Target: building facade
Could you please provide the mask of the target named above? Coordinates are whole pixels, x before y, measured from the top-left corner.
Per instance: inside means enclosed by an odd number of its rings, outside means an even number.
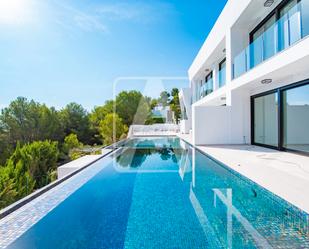
[[[192,142],[197,145],[216,144],[254,144],[282,150],[289,150],[309,154],[309,0],[229,0],[199,52],[189,69],[190,89],[182,91],[181,99],[182,109],[190,110],[190,117],[188,114],[182,123],[182,132],[192,134]],[[187,101],[189,95],[191,100]]]

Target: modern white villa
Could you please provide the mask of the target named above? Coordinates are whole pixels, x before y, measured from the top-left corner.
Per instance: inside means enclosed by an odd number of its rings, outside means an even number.
[[[58,179],[24,197],[0,211],[0,248],[41,248],[45,249],[90,248],[207,248],[211,249],[226,248],[282,248],[286,249],[309,248],[309,0],[229,0],[189,69],[190,85],[179,92],[182,116],[180,125],[172,123],[172,114],[169,108],[158,106],[153,110],[153,116],[166,119],[167,123],[148,125],[131,125],[127,138],[103,148],[100,155],[85,156],[58,168]],[[14,191],[7,187],[1,194]],[[24,165],[22,160],[17,163],[16,168]],[[118,125],[114,122],[114,135]]]
[[[188,71],[190,83],[189,88],[183,89],[180,94],[182,112],[181,133],[190,133],[193,145],[201,145],[252,144],[275,149],[281,151],[289,151],[307,154],[309,149],[309,0],[229,0]]]

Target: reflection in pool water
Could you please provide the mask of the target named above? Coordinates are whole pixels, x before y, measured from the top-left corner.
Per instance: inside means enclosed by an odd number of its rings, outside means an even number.
[[[301,248],[309,248],[308,215],[269,192],[218,163],[176,138],[138,138],[130,141],[117,151],[111,163],[53,210],[14,242],[10,247],[15,248],[155,248]]]

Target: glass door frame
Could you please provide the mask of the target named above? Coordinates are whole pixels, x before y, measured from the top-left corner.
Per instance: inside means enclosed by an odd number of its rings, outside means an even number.
[[[273,149],[280,149],[280,143],[278,140],[278,146],[276,146],[255,142],[255,104],[254,106],[256,97],[257,98],[266,96],[272,94],[277,93],[278,99],[278,107],[280,110],[280,95],[277,88],[272,90],[268,91],[251,96],[251,120],[251,144],[254,145],[260,146]],[[280,118],[279,109],[277,113],[278,117],[277,116],[278,121],[278,137],[280,141]]]
[[[251,124],[251,144],[272,149],[280,150],[281,151],[294,152],[302,155],[309,156],[309,152],[302,151],[286,148],[285,148],[283,144],[284,142],[284,112],[283,93],[284,91],[303,86],[309,84],[309,79],[307,79],[302,81],[294,83],[278,88],[277,88],[264,92],[254,95],[250,96],[251,114],[250,112]],[[278,99],[278,113],[277,111],[278,119],[278,146],[274,146],[265,144],[257,143],[256,144],[255,140],[254,113],[255,109],[254,105],[254,101],[256,98],[265,96],[273,93],[277,93]]]

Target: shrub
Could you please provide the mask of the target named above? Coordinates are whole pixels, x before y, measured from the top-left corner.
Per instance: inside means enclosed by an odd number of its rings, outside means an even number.
[[[40,188],[49,183],[54,177],[51,173],[56,170],[59,151],[57,142],[52,142],[47,140],[45,141],[37,141],[23,145],[17,144],[15,151],[7,161],[5,166],[0,169],[0,206],[3,207],[31,193],[35,189]]]

